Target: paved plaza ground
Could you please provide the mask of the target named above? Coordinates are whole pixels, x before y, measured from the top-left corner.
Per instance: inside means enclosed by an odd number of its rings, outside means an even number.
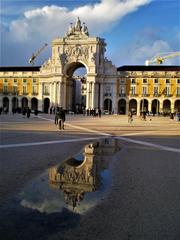
[[[66,115],[65,130],[59,131],[54,124],[54,115],[41,114],[37,117],[31,115],[30,119],[25,118],[21,115],[0,115],[0,126],[1,130],[0,141],[0,211],[2,211],[0,219],[0,239],[5,240],[9,239],[14,240],[42,239],[47,240],[71,239],[124,240],[180,240],[180,127],[180,123],[167,117],[147,117],[147,121],[143,121],[135,115],[132,123],[128,123],[127,116],[113,115],[104,115],[100,118],[77,115]],[[67,222],[65,217],[60,220],[58,214],[52,221],[48,220],[36,228],[27,226],[25,218],[22,225],[17,227],[17,217],[12,217],[11,211],[5,214],[6,204],[12,199],[31,181],[39,176],[49,168],[78,153],[87,144],[104,137],[117,139],[120,145],[121,150],[115,154],[110,166],[111,182],[106,194],[99,202],[83,214],[74,213],[75,222]],[[32,219],[32,213],[28,215],[28,219]],[[55,220],[60,221],[58,226]],[[24,217],[19,214],[19,219]],[[47,234],[43,234],[45,228]]]

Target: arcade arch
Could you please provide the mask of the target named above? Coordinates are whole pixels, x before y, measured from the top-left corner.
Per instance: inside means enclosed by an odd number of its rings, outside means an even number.
[[[28,106],[28,99],[25,97],[23,97],[21,101],[22,109],[29,107]]]
[[[3,109],[7,110],[5,111],[8,112],[9,110],[9,98],[8,97],[4,97],[3,100]]]
[[[174,111],[176,112],[180,112],[180,100],[176,100],[174,104]]]
[[[129,102],[129,111],[133,112],[133,113],[137,114],[137,100],[135,99],[131,99]]]
[[[104,111],[107,111],[108,113],[112,113],[112,100],[110,98],[106,98],[104,101]]]
[[[140,112],[145,112],[143,111],[148,112],[148,108],[149,110],[148,105],[148,100],[146,99],[142,99],[140,102]]]
[[[50,105],[50,99],[49,98],[45,98],[44,101],[44,111],[43,109],[44,113],[48,113]]]
[[[91,92],[91,90],[89,89],[87,89],[87,68],[84,63],[80,62],[72,62],[66,66],[65,74],[66,76],[66,108],[68,111],[72,111],[78,113],[82,113],[87,107],[87,91],[89,92],[88,97]]]
[[[120,99],[118,103],[118,114],[126,114],[126,100],[124,99]]]
[[[31,99],[31,109],[34,110],[38,110],[38,99],[34,97]]]
[[[18,102],[19,102],[17,97],[13,97],[12,100],[12,110],[14,110],[18,108]]]
[[[163,113],[170,113],[171,111],[171,103],[169,99],[167,99],[163,101]]]
[[[153,115],[159,113],[160,111],[160,101],[158,99],[154,99],[152,102],[151,107],[151,111]]]

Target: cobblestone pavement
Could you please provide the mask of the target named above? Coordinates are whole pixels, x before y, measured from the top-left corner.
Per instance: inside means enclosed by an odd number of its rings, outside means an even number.
[[[78,239],[137,240],[176,240],[180,239],[180,232],[179,228],[180,220],[180,159],[180,123],[165,117],[148,117],[147,121],[143,121],[138,117],[135,116],[132,124],[128,123],[127,116],[110,115],[110,116],[105,115],[100,118],[77,115],[67,115],[65,130],[59,131],[54,124],[54,115],[42,114],[37,118],[31,115],[30,119],[24,118],[20,115],[13,115],[9,114],[0,116],[0,126],[1,130],[0,141],[0,211],[2,211],[0,219],[0,235],[2,240],[47,239],[51,240],[60,239]],[[58,215],[52,221],[48,219],[48,224],[43,224],[36,229],[27,226],[25,220],[23,225],[16,231],[14,226],[18,219],[10,217],[12,212],[4,213],[4,206],[12,199],[31,181],[40,175],[50,167],[54,166],[77,153],[83,148],[85,144],[92,142],[96,138],[98,139],[107,137],[119,139],[121,147],[121,151],[116,154],[110,168],[112,177],[111,183],[106,196],[96,205],[84,214],[80,215],[71,215],[76,217],[75,222],[67,222],[65,216],[59,220]],[[61,226],[57,227],[56,220],[61,222]],[[12,220],[6,221],[4,216]],[[28,219],[34,218],[31,214]]]

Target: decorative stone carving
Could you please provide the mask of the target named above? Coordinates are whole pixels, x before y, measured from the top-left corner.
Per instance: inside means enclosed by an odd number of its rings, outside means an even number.
[[[72,36],[77,37],[84,37],[82,36],[88,37],[89,35],[88,29],[86,25],[85,24],[84,22],[82,27],[81,22],[79,18],[79,16],[77,20],[77,21],[73,27],[73,25],[71,22],[68,30],[66,34],[66,37],[72,37],[70,36],[74,37]]]

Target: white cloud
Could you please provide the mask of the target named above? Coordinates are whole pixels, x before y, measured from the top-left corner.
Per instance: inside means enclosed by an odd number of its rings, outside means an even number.
[[[160,56],[165,56],[169,55],[173,52],[175,52],[178,50],[174,50],[170,43],[164,40],[160,39],[155,39],[150,41],[146,40],[134,42],[129,43],[129,45],[119,51],[120,53],[118,57],[115,51],[112,55],[112,60],[118,63],[118,66],[123,65],[145,65],[145,61],[148,60],[155,59],[155,57]],[[178,65],[180,64],[179,57],[174,57],[172,58],[168,58],[162,63],[165,65]],[[152,63],[153,65],[157,63]]]
[[[132,12],[137,10],[141,6],[150,3],[151,0],[101,0],[101,3],[96,3],[92,5],[88,4],[83,6],[77,7],[71,10],[67,8],[53,5],[26,11],[22,19],[14,20],[10,25],[9,32],[8,32],[2,36],[3,45],[3,49],[2,53],[5,57],[1,58],[2,62],[8,62],[7,57],[13,60],[10,62],[17,62],[17,64],[22,64],[25,60],[24,55],[30,54],[45,42],[51,42],[53,38],[63,36],[67,29],[71,21],[75,21],[79,16],[82,21],[85,21],[89,29],[90,35],[94,35],[98,36],[107,30],[109,31],[111,27],[119,21],[126,15]],[[13,49],[16,49],[19,48],[19,52],[18,61]],[[26,48],[26,53],[21,50],[22,45]],[[11,52],[8,50],[11,49]]]

